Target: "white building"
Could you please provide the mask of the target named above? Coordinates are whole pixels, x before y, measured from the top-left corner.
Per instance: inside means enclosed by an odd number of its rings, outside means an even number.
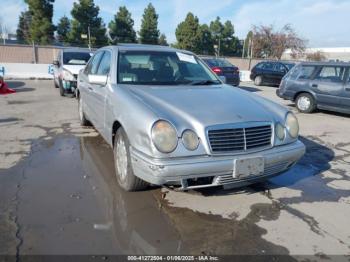
[[[300,59],[305,59],[306,54],[311,54],[319,51],[320,52],[329,60],[331,60],[350,61],[350,47],[333,47],[329,48],[307,48],[305,51],[305,56]],[[289,49],[284,52],[282,59],[284,59],[288,60],[292,59],[291,54],[291,50]]]

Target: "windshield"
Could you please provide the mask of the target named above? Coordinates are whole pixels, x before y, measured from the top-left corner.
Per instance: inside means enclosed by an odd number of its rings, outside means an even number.
[[[68,65],[83,65],[87,64],[87,63],[91,57],[91,54],[87,52],[64,52],[63,55],[63,64]]]
[[[136,51],[120,51],[118,61],[118,83],[142,85],[162,85],[201,84],[205,85],[221,83],[215,75],[202,62],[193,55],[179,52]]]
[[[204,61],[208,63],[211,67],[233,67],[233,65],[231,63],[224,59],[204,59]]]

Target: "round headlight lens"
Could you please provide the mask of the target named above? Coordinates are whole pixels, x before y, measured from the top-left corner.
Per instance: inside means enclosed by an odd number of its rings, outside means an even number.
[[[175,150],[177,146],[178,141],[177,134],[175,129],[169,122],[162,120],[156,122],[155,123],[152,128],[151,134],[152,136],[152,140],[156,148],[161,152],[165,153],[169,153]]]
[[[277,136],[279,140],[283,141],[285,138],[285,128],[279,123],[277,123],[275,127],[275,131],[276,135]]]
[[[195,132],[191,130],[185,130],[182,135],[182,141],[186,149],[187,149],[192,151],[197,149],[199,144],[199,139]]]
[[[288,113],[286,119],[286,127],[290,136],[293,138],[297,138],[299,133],[299,126],[298,121],[294,114],[292,113]]]

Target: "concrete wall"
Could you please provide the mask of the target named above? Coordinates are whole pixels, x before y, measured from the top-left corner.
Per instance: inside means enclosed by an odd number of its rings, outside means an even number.
[[[51,63],[57,56],[58,52],[61,48],[60,47],[44,46],[35,46],[35,47],[28,45],[0,45],[0,63],[28,63],[47,64]]]
[[[5,79],[29,79],[33,78],[38,79],[50,79],[54,78],[50,71],[52,66],[49,64],[38,64],[18,63],[0,63],[0,75],[3,67],[4,69],[4,75]]]

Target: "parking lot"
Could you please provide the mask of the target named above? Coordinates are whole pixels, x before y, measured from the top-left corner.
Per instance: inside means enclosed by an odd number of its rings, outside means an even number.
[[[51,81],[37,80],[8,81],[9,86],[17,90],[16,94],[0,97],[0,254],[193,254],[265,254],[316,255],[322,259],[330,255],[350,255],[350,153],[349,116],[322,111],[311,114],[298,114],[290,101],[284,101],[275,95],[275,87],[258,87],[242,82],[241,88],[285,105],[295,112],[299,120],[301,139],[307,148],[306,154],[298,164],[289,171],[264,183],[239,189],[224,190],[217,188],[186,192],[176,192],[165,188],[153,187],[143,192],[126,193],[119,188],[115,179],[112,150],[92,128],[81,128],[79,124],[76,99],[61,97]]]

